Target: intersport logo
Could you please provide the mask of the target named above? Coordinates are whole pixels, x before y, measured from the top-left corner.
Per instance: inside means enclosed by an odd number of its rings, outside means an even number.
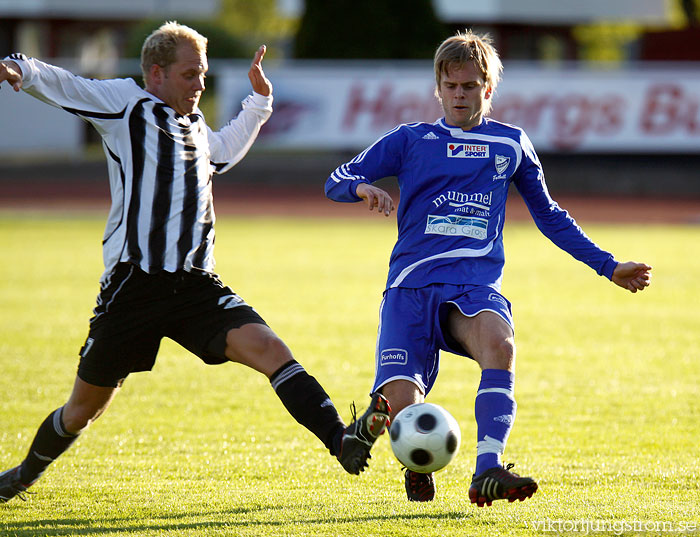
[[[489,158],[489,146],[484,144],[465,144],[447,143],[447,158]]]

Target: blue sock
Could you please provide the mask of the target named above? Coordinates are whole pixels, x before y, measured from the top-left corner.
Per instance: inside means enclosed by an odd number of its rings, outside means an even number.
[[[475,414],[477,425],[477,454],[475,476],[479,475],[489,468],[501,466],[501,455],[504,451],[508,436],[514,421],[517,407],[514,397],[514,374],[506,370],[486,369],[482,371],[481,380],[475,402]]]

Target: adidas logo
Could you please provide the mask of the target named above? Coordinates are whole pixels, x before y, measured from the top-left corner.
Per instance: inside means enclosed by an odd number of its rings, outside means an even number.
[[[422,137],[422,139],[433,140],[439,139],[439,137],[432,132],[430,132],[428,133]]]
[[[491,477],[487,477],[484,482],[482,492],[488,500],[500,499],[502,495],[499,489],[499,482]]]

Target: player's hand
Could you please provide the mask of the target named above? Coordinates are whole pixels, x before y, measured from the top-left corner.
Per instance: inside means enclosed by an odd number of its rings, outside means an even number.
[[[266,77],[263,71],[261,63],[266,51],[266,45],[261,45],[257,51],[252,62],[248,75],[254,92],[264,96],[269,96],[272,91],[272,84]]]
[[[370,211],[376,207],[378,212],[381,214],[383,212],[387,218],[394,209],[394,202],[390,195],[385,191],[377,187],[375,187],[366,183],[361,183],[357,186],[356,193],[358,196],[367,202]]]
[[[13,88],[17,92],[19,92],[22,86],[22,72],[19,66],[16,62],[10,60],[8,61],[0,61],[0,89],[2,86],[2,82],[7,81]]]
[[[651,282],[651,272],[652,267],[643,263],[629,262],[619,263],[615,269],[612,276],[612,281],[619,286],[628,290],[633,293],[644,290]]]

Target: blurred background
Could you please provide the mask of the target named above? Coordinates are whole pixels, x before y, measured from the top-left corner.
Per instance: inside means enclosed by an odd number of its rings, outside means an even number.
[[[531,138],[544,165],[550,190],[555,194],[700,200],[700,0],[385,0],[90,0],[0,0],[0,57],[19,51],[92,78],[132,77],[141,82],[138,56],[143,39],[166,19],[192,26],[209,38],[210,71],[201,107],[211,127],[219,128],[238,112],[242,98],[250,91],[246,73],[255,49],[263,42],[269,47],[263,66],[275,89],[275,111],[248,156],[228,174],[236,184],[320,190],[329,172],[401,122],[435,121],[442,113],[434,97],[433,53],[440,41],[467,27],[491,35],[504,61],[504,77],[494,100],[493,118],[522,126]],[[82,195],[108,195],[107,174],[98,134],[78,118],[21,94],[16,96],[6,85],[0,93],[0,200],[64,192],[68,184],[77,184]]]

